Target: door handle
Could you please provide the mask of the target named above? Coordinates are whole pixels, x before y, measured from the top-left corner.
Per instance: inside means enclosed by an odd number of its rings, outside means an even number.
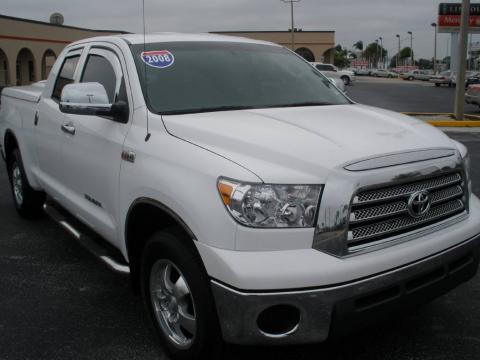
[[[34,125],[37,126],[38,124],[39,118],[38,111],[35,112],[34,121]]]
[[[62,131],[71,135],[75,135],[75,127],[70,123],[66,123],[62,125],[61,128]]]

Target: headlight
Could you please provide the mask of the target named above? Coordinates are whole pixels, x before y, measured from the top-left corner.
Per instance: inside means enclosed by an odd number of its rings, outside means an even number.
[[[464,157],[463,159],[464,163],[466,176],[467,179],[468,195],[469,198],[472,193],[472,186],[470,174],[471,168],[471,161],[469,153],[467,152]]]
[[[218,189],[224,204],[229,212],[235,220],[244,225],[253,227],[266,228],[273,228],[284,227],[299,228],[314,227],[317,214],[320,197],[322,189],[322,185],[276,185],[243,183],[225,179],[218,180]]]

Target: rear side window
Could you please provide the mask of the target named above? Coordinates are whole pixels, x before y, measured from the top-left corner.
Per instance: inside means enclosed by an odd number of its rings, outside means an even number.
[[[74,76],[75,72],[80,56],[79,54],[74,56],[68,57],[65,59],[56,81],[55,84],[52,95],[52,99],[60,100],[62,89],[67,85],[74,82]]]
[[[320,64],[316,66],[318,70],[323,71],[333,71],[333,68],[327,65],[320,65]]]
[[[93,55],[89,55],[82,77],[81,82],[97,82],[101,84],[105,87],[108,97],[110,103],[113,103],[114,101],[116,86],[116,77],[114,69],[111,63],[105,58],[101,56],[92,54]]]

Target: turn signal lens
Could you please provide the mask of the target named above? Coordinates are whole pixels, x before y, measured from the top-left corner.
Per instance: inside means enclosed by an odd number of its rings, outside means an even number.
[[[234,189],[233,184],[230,184],[225,181],[221,182],[218,182],[218,189],[224,204],[225,205],[227,206],[231,204],[231,198]]]

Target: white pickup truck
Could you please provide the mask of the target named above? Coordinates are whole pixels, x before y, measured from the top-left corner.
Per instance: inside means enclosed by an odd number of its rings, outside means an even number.
[[[155,34],[118,36],[87,39],[66,46],[46,81],[29,86],[6,88],[2,91],[0,115],[0,147],[8,169],[15,204],[20,216],[33,217],[42,209],[111,268],[130,275],[135,289],[141,293],[160,342],[174,359],[208,358],[220,350],[223,342],[242,344],[292,344],[320,342],[369,323],[382,314],[417,305],[444,293],[476,275],[479,260],[480,202],[471,192],[467,149],[438,130],[418,120],[397,113],[353,103],[317,70],[290,50],[270,43],[216,35]]]

